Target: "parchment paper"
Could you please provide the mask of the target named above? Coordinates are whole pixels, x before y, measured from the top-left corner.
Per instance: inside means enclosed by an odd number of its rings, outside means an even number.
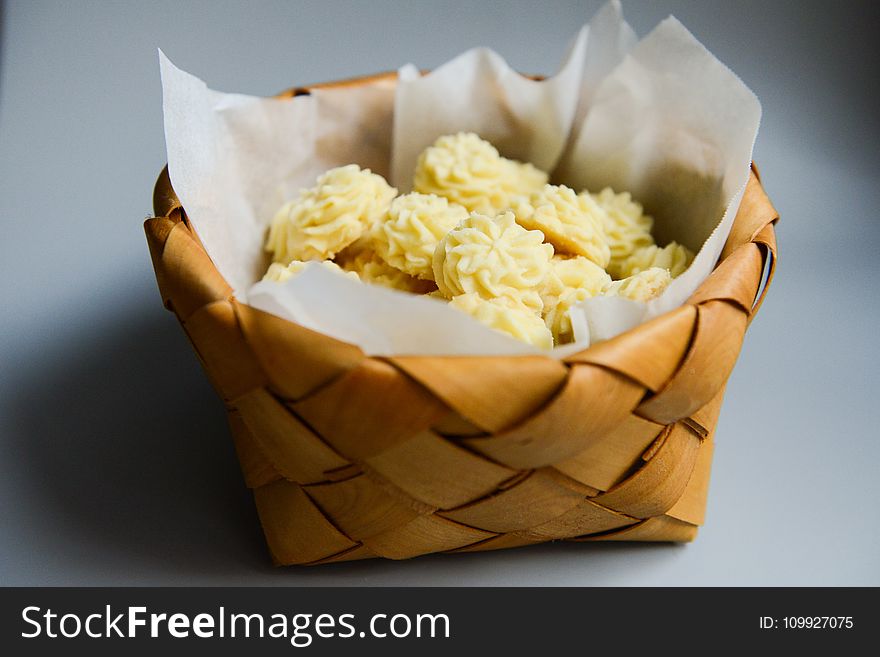
[[[262,247],[271,218],[282,204],[326,169],[354,162],[389,178],[402,191],[408,190],[417,154],[439,135],[470,129],[493,142],[505,156],[529,161],[552,172],[551,180],[597,191],[607,185],[632,192],[654,216],[658,244],[675,239],[699,251],[692,266],[657,299],[645,304],[618,298],[588,299],[571,310],[576,342],[553,350],[552,356],[563,357],[682,304],[713,269],[728,234],[748,178],[752,150],[760,118],[760,104],[752,92],[673,18],[666,19],[637,45],[632,29],[623,21],[619,2],[611,1],[577,33],[557,74],[540,83],[518,76],[497,53],[483,48],[472,49],[423,77],[412,64],[402,67],[398,85],[383,80],[365,86],[321,89],[290,99],[260,98],[212,91],[199,79],[178,69],[160,52],[168,159],[171,182],[209,254],[240,300],[362,348],[371,355],[491,355],[536,353],[536,349],[485,327],[442,302],[356,282],[314,265],[285,283],[258,283],[269,261]]]

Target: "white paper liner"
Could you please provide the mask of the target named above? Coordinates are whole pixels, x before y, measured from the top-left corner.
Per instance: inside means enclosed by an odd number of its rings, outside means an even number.
[[[596,191],[607,185],[629,191],[655,215],[658,244],[674,239],[698,251],[693,264],[657,299],[644,303],[617,298],[591,298],[574,306],[571,313],[576,342],[549,352],[559,359],[681,305],[710,273],[727,238],[746,183],[761,112],[756,96],[672,17],[668,18],[636,45],[633,30],[623,21],[618,1],[611,1],[577,33],[557,75],[538,83],[513,72],[499,54],[483,48],[470,50],[423,77],[412,65],[401,68],[398,85],[387,79],[361,86],[320,89],[291,99],[260,98],[212,91],[199,79],[178,69],[160,52],[169,174],[174,188],[210,257],[241,301],[360,347],[370,355],[506,355],[538,353],[537,349],[488,328],[442,302],[356,282],[312,265],[285,283],[258,283],[269,261],[262,247],[270,220],[283,203],[329,168],[355,162],[389,178],[402,191],[408,190],[417,155],[438,136],[465,130],[479,132],[504,154],[553,171],[552,180]]]

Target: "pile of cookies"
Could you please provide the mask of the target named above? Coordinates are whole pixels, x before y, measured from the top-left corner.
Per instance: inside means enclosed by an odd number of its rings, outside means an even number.
[[[545,349],[573,341],[569,309],[583,299],[603,295],[645,301],[657,296],[690,265],[694,254],[676,241],[659,248],[651,234],[653,221],[627,191],[618,193],[608,188],[594,194],[548,183],[548,174],[531,165],[502,157],[492,145],[471,132],[441,137],[420,155],[413,178],[413,192],[401,195],[380,176],[353,164],[332,169],[276,212],[265,245],[274,260],[264,279],[282,282],[300,273],[308,261],[320,261],[326,267],[357,280],[439,299],[494,329]]]

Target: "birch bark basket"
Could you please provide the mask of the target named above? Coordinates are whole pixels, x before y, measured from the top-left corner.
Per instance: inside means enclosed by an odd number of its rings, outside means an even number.
[[[617,336],[561,359],[541,355],[370,357],[355,347],[240,302],[206,253],[164,170],[154,189],[154,217],[146,221],[145,230],[163,304],[176,315],[224,404],[246,483],[252,489],[271,555],[276,564],[315,564],[378,557],[404,559],[430,553],[493,550],[563,539],[573,541],[691,541],[703,522],[716,423],[726,383],[740,350],[746,330],[762,302],[776,265],[775,212],[753,167],[729,236],[714,270],[685,304]],[[355,86],[374,82],[376,76],[330,84]],[[309,94],[309,88],[288,91],[287,96]]]

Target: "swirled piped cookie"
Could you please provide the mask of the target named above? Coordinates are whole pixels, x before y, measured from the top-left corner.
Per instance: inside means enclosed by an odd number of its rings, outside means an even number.
[[[468,210],[437,195],[414,192],[397,197],[392,203],[386,217],[376,223],[373,232],[373,245],[377,253],[391,266],[401,271],[421,279],[433,280],[433,255],[437,245],[445,235],[468,216]]]
[[[528,229],[542,231],[548,240],[558,252],[584,256],[604,269],[610,259],[610,249],[604,232],[605,212],[589,194],[578,194],[566,186],[545,185],[542,189],[517,199],[513,209],[518,223]]]
[[[450,306],[470,315],[486,326],[543,349],[550,349],[553,345],[553,336],[541,317],[527,308],[504,299],[484,299],[475,292],[454,296],[450,302]]]
[[[621,278],[616,274],[622,262],[640,248],[654,245],[654,240],[651,231],[653,224],[653,217],[644,214],[642,205],[633,200],[629,192],[615,193],[612,188],[608,187],[591,196],[605,212],[604,230],[611,256],[607,269],[614,277]]]
[[[285,204],[276,214],[272,221],[265,247],[272,255],[273,261],[286,264],[294,260],[321,260],[330,259],[357,239],[387,212],[397,190],[389,185],[381,176],[353,164],[329,170],[318,178],[315,186],[301,191],[298,197]]]
[[[618,296],[637,301],[648,301],[659,296],[670,284],[672,277],[667,269],[654,267],[642,271],[629,277],[614,282],[603,292],[607,296]]]
[[[368,242],[359,241],[341,253],[337,260],[345,271],[355,273],[362,282],[379,285],[398,290],[418,294],[428,293],[436,289],[433,282],[418,279],[390,265],[373,250]]]
[[[540,290],[549,272],[554,247],[543,242],[544,236],[540,231],[527,230],[516,222],[512,213],[506,212],[493,217],[474,212],[446,234],[436,248],[433,258],[434,277],[440,291],[450,298],[464,294],[475,293],[483,299],[505,297],[539,313],[543,307]]]
[[[585,257],[579,256],[572,257],[557,255],[551,261],[551,270],[546,280],[542,295],[544,305],[543,316],[547,326],[552,331],[556,345],[571,342],[574,336],[569,314],[570,307],[585,299],[602,295],[604,291],[613,281],[606,271]]]
[[[625,278],[651,268],[662,268],[668,270],[672,278],[678,277],[689,267],[695,255],[685,246],[674,241],[662,248],[655,245],[646,246],[637,249],[621,263],[617,271],[617,278]]]
[[[301,273],[308,263],[303,261],[295,260],[286,265],[272,262],[262,280],[277,282],[283,282],[292,278]],[[359,282],[361,278],[353,271],[345,271],[333,261],[320,261],[320,265],[325,267],[330,270],[343,275]]]
[[[547,180],[547,174],[530,164],[507,159],[500,155],[494,146],[473,133],[460,133],[440,137],[419,156],[413,182],[413,191],[441,196],[471,211],[491,215],[509,208],[513,197],[539,189]]]

